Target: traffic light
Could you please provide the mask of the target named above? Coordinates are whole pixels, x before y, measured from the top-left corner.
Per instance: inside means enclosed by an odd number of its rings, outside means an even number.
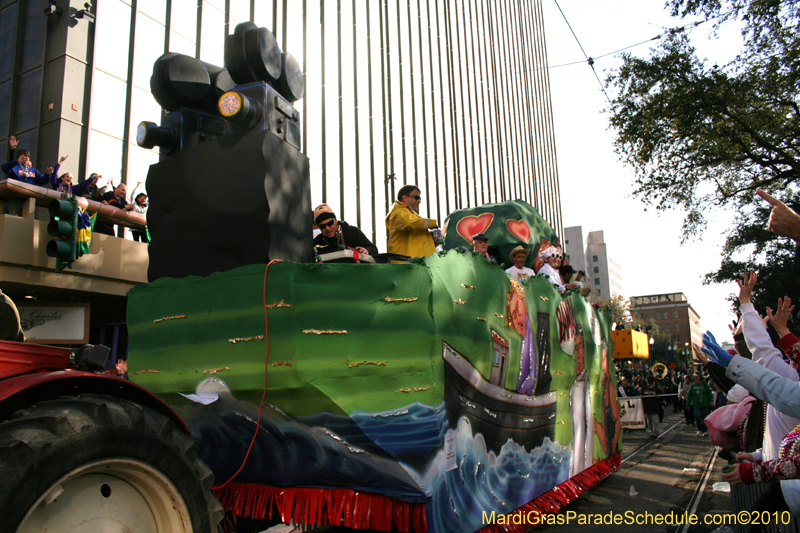
[[[50,257],[56,258],[56,272],[60,273],[67,265],[71,268],[71,263],[77,259],[77,244],[76,240],[77,222],[79,210],[75,197],[67,199],[53,200],[49,206],[51,220],[47,227],[48,234],[56,238],[48,242],[45,253]]]

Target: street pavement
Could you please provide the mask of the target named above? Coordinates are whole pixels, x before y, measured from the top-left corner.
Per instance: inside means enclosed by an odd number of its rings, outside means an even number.
[[[721,470],[728,462],[718,456],[695,512],[700,523],[687,527],[655,523],[657,516],[669,521],[670,512],[675,521],[684,522],[684,512],[691,511],[695,489],[702,484],[702,476],[716,450],[709,438],[696,435],[696,427],[685,425],[682,412],[673,413],[670,405],[661,424],[662,436],[653,441],[649,431],[624,430],[622,456],[623,461],[644,444],[650,442],[649,446],[630,458],[615,472],[563,509],[557,516],[569,524],[538,526],[530,531],[543,532],[573,531],[583,533],[606,533],[622,531],[672,532],[689,533],[711,532],[718,528],[720,518],[713,515],[726,514],[731,511],[731,501],[729,492],[714,492],[714,483],[723,482]],[[702,524],[707,514],[710,521],[717,519],[717,524]],[[597,514],[602,515],[603,524],[585,523],[597,521]],[[614,519],[622,523],[613,524]],[[675,426],[671,431],[664,431]],[[649,519],[645,513],[652,515]]]

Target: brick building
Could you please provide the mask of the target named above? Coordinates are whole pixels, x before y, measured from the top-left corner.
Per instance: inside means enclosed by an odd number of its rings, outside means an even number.
[[[702,347],[702,334],[699,324],[700,317],[692,307],[683,293],[668,293],[653,295],[631,297],[631,314],[640,316],[644,320],[652,320],[658,327],[661,333],[671,336],[674,346],[680,348],[688,346],[687,342]]]

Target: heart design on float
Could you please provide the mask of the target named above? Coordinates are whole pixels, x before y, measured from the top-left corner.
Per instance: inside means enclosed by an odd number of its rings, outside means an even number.
[[[494,213],[485,213],[480,215],[469,215],[465,216],[458,222],[456,227],[457,233],[469,243],[472,243],[472,236],[479,233],[483,233],[489,228],[493,221],[494,217]]]
[[[527,223],[523,220],[516,221],[516,220],[511,219],[506,221],[507,228],[511,234],[523,241],[526,245],[530,240],[532,233]]]

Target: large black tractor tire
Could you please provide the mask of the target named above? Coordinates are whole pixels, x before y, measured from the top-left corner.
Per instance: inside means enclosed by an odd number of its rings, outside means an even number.
[[[198,457],[196,444],[167,417],[133,402],[100,395],[82,395],[43,402],[18,411],[12,419],[0,425],[0,533],[27,533],[31,531],[70,532],[125,531],[164,533],[212,533],[223,514],[221,505],[210,490],[213,480],[213,473]]]

